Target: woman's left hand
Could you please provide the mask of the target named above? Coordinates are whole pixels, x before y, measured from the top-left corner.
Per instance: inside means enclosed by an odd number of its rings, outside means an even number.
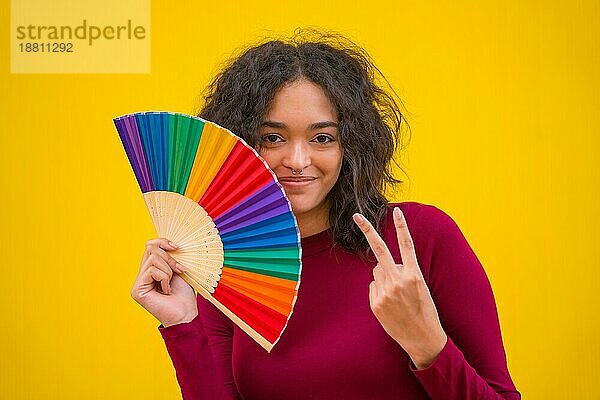
[[[436,308],[418,264],[413,243],[404,216],[399,208],[395,206],[393,217],[403,264],[396,264],[386,244],[366,218],[359,214],[354,214],[353,218],[367,239],[378,261],[373,271],[374,280],[369,287],[370,308],[384,329],[408,354],[417,368],[422,369],[430,366],[446,344],[447,337],[441,325]]]

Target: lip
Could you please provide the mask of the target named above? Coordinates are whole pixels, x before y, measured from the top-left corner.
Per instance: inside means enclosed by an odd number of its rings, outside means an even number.
[[[316,180],[316,178],[314,177],[282,177],[278,179],[281,184],[290,187],[302,187],[310,185],[310,184]]]

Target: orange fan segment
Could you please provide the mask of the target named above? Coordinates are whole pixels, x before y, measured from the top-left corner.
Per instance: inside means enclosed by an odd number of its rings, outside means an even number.
[[[292,308],[293,300],[296,295],[296,288],[297,282],[255,273],[223,267],[223,271],[220,280],[223,283],[254,300],[255,300],[285,315],[290,314]]]

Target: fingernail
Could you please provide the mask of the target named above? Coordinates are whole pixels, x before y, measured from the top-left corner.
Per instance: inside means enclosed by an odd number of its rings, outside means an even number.
[[[178,246],[172,242],[170,241],[169,240],[169,245],[173,247],[177,248],[180,246]]]
[[[401,213],[399,207],[394,207],[394,213],[396,217],[400,217],[401,215]]]
[[[363,223],[363,217],[359,214],[354,214],[355,220],[355,221],[359,223]]]
[[[176,263],[176,266],[182,271],[186,271],[186,269],[182,264],[178,263]]]

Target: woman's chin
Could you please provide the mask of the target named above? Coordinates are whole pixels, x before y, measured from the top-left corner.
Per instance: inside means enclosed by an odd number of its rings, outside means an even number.
[[[305,213],[306,211],[306,209],[301,205],[297,205],[292,202],[290,202],[292,210],[293,213],[297,216]]]
[[[291,205],[292,211],[296,216],[304,214],[310,210],[310,207],[307,207],[307,204],[299,199],[294,199],[293,197],[289,199]]]
[[[296,217],[302,216],[306,216],[310,215],[314,218],[320,216],[321,212],[318,211],[323,209],[324,205],[314,201],[307,201],[307,199],[297,198],[291,196],[289,198],[292,210]]]

